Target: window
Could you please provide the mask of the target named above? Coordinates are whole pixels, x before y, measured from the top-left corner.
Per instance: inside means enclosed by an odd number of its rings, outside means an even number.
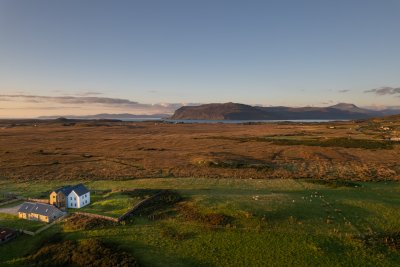
[[[72,197],[70,197],[70,200],[72,200]]]

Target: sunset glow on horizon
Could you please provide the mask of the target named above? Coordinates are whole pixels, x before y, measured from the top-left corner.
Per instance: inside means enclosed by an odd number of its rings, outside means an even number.
[[[268,106],[329,106],[342,102],[355,104],[361,107],[400,107],[400,37],[398,33],[400,1],[384,1],[362,0],[346,1],[244,1],[60,1],[41,0],[35,1],[5,0],[0,2],[0,118],[23,118],[43,116],[86,115],[102,113],[170,114],[183,105],[232,102]]]

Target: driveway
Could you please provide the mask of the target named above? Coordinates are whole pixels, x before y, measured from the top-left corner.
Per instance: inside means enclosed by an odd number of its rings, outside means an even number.
[[[16,215],[18,214],[18,210],[22,204],[18,204],[15,206],[3,208],[0,207],[0,213],[4,213],[9,214]]]

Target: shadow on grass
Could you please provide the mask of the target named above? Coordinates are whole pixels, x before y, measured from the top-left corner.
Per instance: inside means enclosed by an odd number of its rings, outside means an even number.
[[[122,244],[114,241],[107,243],[114,243],[116,247],[125,251],[129,251],[134,255],[138,262],[140,266],[177,266],[175,267],[184,266],[212,267],[216,265],[209,262],[202,262],[194,257],[183,257],[178,254],[172,249],[168,247],[160,250],[160,248],[152,245],[135,240]],[[172,242],[181,242],[184,240],[171,240],[170,238],[166,238]]]

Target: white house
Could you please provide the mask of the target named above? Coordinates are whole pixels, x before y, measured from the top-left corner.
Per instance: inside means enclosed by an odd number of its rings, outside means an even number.
[[[88,189],[82,184],[72,186],[68,185],[58,189],[54,191],[50,194],[50,204],[54,205],[61,208],[65,207],[70,208],[80,208],[90,204],[90,193]]]
[[[80,208],[90,204],[90,193],[86,187],[81,184],[80,185],[74,186],[70,193],[68,194],[67,199],[67,207],[70,208]]]

